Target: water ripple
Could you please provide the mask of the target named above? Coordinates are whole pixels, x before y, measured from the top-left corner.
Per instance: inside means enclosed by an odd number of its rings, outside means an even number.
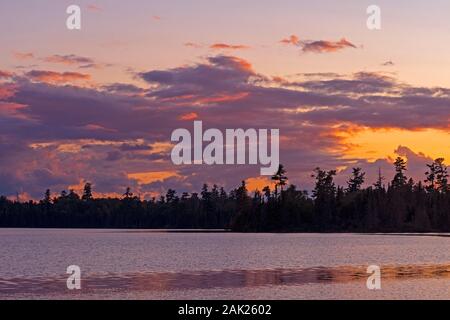
[[[271,286],[284,286],[320,283],[324,284],[331,283],[344,283],[358,281],[365,282],[368,276],[366,272],[368,266],[350,266],[299,268],[249,270],[218,270],[179,272],[145,272],[121,274],[95,274],[85,275],[82,279],[82,292],[96,293],[105,290],[112,290],[124,292],[143,291],[170,291],[219,288],[245,288]],[[66,286],[66,276],[48,277],[0,279],[0,296],[5,295],[62,294],[69,293]],[[381,266],[382,281],[390,281],[406,279],[438,279],[443,278],[450,279],[450,263],[446,264],[402,265],[391,265]]]

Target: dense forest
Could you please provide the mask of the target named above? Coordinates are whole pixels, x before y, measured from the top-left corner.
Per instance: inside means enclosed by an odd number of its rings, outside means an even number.
[[[9,200],[5,197],[0,197],[0,227],[59,228],[107,228],[226,229],[243,232],[450,232],[450,191],[447,168],[442,157],[428,165],[424,181],[415,182],[407,177],[407,164],[400,156],[394,163],[396,173],[392,180],[385,186],[385,179],[380,171],[377,181],[371,186],[364,189],[365,175],[361,168],[355,168],[345,187],[337,186],[334,181],[336,170],[326,171],[316,167],[312,176],[315,180],[315,187],[311,194],[306,191],[298,190],[296,186],[288,184],[288,178],[284,167],[280,166],[278,171],[272,178],[275,186],[273,191],[268,187],[250,194],[244,182],[237,188],[229,192],[215,185],[211,187],[204,185],[200,193],[185,193],[178,195],[176,191],[169,189],[166,194],[158,199],[143,200],[133,195],[129,187],[121,199],[101,198],[94,198],[91,184],[87,183],[81,196],[73,191],[62,191],[58,197],[52,197],[49,189],[41,201],[22,202]]]

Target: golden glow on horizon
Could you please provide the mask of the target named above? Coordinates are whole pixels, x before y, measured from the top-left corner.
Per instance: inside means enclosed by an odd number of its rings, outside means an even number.
[[[175,171],[155,171],[153,172],[148,172],[132,173],[128,174],[128,178],[135,180],[141,185],[150,184],[154,182],[162,182],[170,178],[176,177],[180,177],[180,175]]]
[[[421,153],[434,159],[439,157],[443,157],[450,162],[450,132],[436,129],[429,129],[417,131],[394,129],[372,129],[367,128],[358,130],[352,130],[346,134],[341,132],[337,135],[343,138],[342,142],[345,147],[345,158],[364,158],[370,161],[388,157],[396,157],[394,151],[401,145],[409,148],[416,153]]]
[[[268,177],[254,177],[246,180],[247,188],[248,191],[253,192],[257,190],[261,191],[267,186],[268,186],[272,189],[274,189],[274,184],[272,180]]]

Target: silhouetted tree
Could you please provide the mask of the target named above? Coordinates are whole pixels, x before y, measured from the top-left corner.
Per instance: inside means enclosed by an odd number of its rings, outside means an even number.
[[[403,158],[399,157],[397,157],[394,163],[396,173],[392,181],[392,187],[394,188],[398,188],[403,187],[405,184],[406,186],[407,178],[404,173],[407,169],[406,166],[406,162]]]
[[[352,171],[352,175],[348,181],[347,184],[348,185],[346,191],[348,193],[356,192],[360,190],[365,180],[365,175],[364,171],[363,173],[361,168],[353,168]]]
[[[286,170],[285,170],[283,165],[281,163],[276,173],[273,175],[271,179],[274,181],[275,181],[275,196],[278,197],[278,187],[280,187],[281,195],[283,192],[283,188],[286,184],[288,180],[288,178],[286,175]]]
[[[315,201],[315,217],[317,227],[321,229],[324,228],[332,222],[335,210],[336,192],[336,187],[334,181],[334,177],[336,174],[335,170],[326,171],[316,168],[312,176],[316,179],[315,187],[313,191],[313,197]]]
[[[429,185],[426,187],[429,192],[439,191],[437,192],[447,192],[449,188],[448,187],[448,180],[449,174],[448,176],[447,168],[444,162],[444,158],[438,158],[432,163],[426,166],[430,169],[425,173],[427,177],[425,181]]]
[[[131,199],[133,197],[133,193],[131,192],[131,188],[129,187],[127,187],[125,193],[123,195],[125,199]]]
[[[82,198],[83,201],[89,201],[93,199],[92,190],[92,184],[90,183],[86,183],[84,187]]]
[[[51,193],[50,189],[47,189],[45,192],[44,196],[43,203],[49,205],[47,204],[51,204],[52,200],[51,199]]]
[[[67,199],[68,199],[72,201],[76,201],[80,200],[80,198],[78,194],[72,189],[71,189],[68,194]]]
[[[385,178],[383,176],[381,172],[381,168],[379,168],[378,173],[377,180],[374,184],[375,189],[378,190],[384,190],[383,180],[384,182]]]

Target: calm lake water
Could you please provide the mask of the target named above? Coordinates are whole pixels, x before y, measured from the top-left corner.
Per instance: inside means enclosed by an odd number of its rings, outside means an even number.
[[[0,229],[0,299],[278,299],[450,299],[450,235],[371,235],[349,234],[254,234],[187,232],[166,232],[146,230],[48,230]],[[68,291],[66,284],[67,277],[66,270],[71,264],[81,267],[82,290]],[[368,276],[366,272],[369,265],[380,265],[382,275],[381,290],[367,290],[366,283]]]

